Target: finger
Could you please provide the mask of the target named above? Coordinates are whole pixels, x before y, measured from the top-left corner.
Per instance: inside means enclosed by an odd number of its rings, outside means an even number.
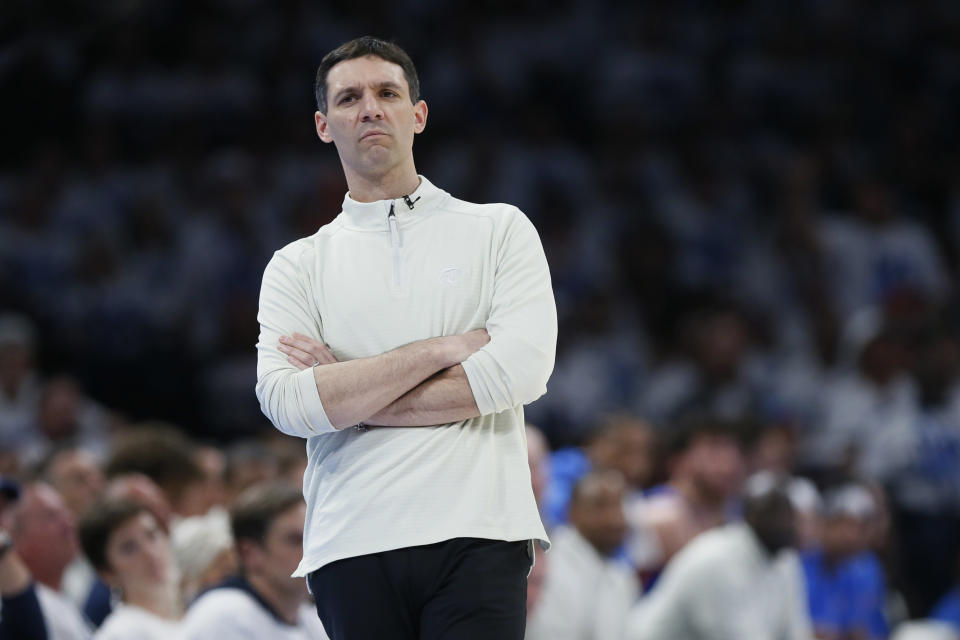
[[[293,347],[288,350],[288,355],[295,358],[301,362],[308,366],[315,366],[320,361],[313,353]]]
[[[287,356],[287,360],[297,368],[300,370],[304,370],[311,367],[303,363],[292,356]]]
[[[294,334],[294,337],[287,342],[287,344],[301,350],[302,351],[316,355],[319,349],[323,348],[323,344],[319,341],[300,334]]]
[[[281,342],[307,352],[314,356],[315,360],[314,363],[325,364],[330,364],[339,362],[326,345],[315,339],[295,331],[291,337],[283,336]]]
[[[338,362],[338,361],[326,345],[314,339],[299,333],[294,333],[291,344],[313,355],[320,364],[330,364]]]
[[[306,367],[311,367],[317,365],[319,360],[311,354],[291,346],[282,344],[278,346],[278,350],[287,355],[289,361],[297,363],[301,363]]]

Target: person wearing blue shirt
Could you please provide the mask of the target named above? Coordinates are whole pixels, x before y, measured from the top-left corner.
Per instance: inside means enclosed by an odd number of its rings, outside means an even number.
[[[820,636],[831,638],[863,637],[877,640],[889,637],[889,630],[884,613],[886,588],[883,569],[875,555],[865,549],[865,532],[866,522],[873,510],[872,496],[862,487],[851,485],[834,491],[827,497],[821,537],[821,547],[803,553],[802,563],[807,583],[808,602],[814,627]]]

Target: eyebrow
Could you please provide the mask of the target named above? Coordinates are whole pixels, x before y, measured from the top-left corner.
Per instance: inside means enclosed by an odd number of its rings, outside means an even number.
[[[346,93],[361,93],[361,87],[357,85],[354,85],[345,87],[337,92],[333,97],[333,101],[335,102]],[[383,81],[374,86],[378,89],[391,89],[399,91],[402,91],[402,87],[398,84],[392,81]]]

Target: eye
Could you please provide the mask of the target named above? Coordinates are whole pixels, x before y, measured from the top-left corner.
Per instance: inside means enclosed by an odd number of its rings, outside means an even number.
[[[339,100],[338,104],[341,105],[347,104],[356,100],[356,96],[352,95],[347,95],[345,96]]]
[[[121,554],[126,555],[130,555],[136,553],[138,550],[139,546],[136,541],[132,540],[126,540],[120,543],[118,548]]]
[[[399,94],[392,90],[384,90],[381,95],[385,96],[386,97],[397,97]]]

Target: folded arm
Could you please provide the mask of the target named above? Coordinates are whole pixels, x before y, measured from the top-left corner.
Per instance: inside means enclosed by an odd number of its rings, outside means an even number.
[[[490,340],[483,329],[461,335],[432,338],[412,343],[376,356],[337,363],[331,354],[323,366],[297,367],[292,359],[297,339],[322,335],[319,311],[313,307],[296,263],[279,252],[265,269],[258,318],[261,329],[258,344],[257,395],[264,413],[282,432],[304,437],[337,430],[367,420],[431,376],[461,362]],[[313,339],[322,345],[322,337]],[[296,335],[293,341],[285,338]]]
[[[385,407],[363,420],[366,425],[385,427],[408,427],[431,426],[458,422],[479,416],[479,411],[463,367],[459,364],[438,372],[402,395]],[[293,336],[281,338],[281,350],[288,355],[289,361],[300,370],[312,368],[319,370],[336,361],[325,345],[309,337],[298,334]]]
[[[546,392],[546,384],[553,369],[557,336],[557,317],[548,265],[539,237],[532,223],[516,208],[505,221],[497,250],[494,286],[490,312],[486,324],[491,341],[462,363],[481,415],[497,413],[533,402]]]
[[[546,391],[546,383],[553,369],[557,335],[557,318],[548,265],[537,233],[531,222],[515,208],[504,221],[496,253],[494,288],[486,328],[489,333],[489,342],[475,346],[475,350],[450,371],[447,366],[441,375],[429,374],[362,419],[365,423],[381,426],[421,426],[451,423],[507,410],[534,401]],[[327,355],[321,341],[296,336],[300,343],[294,351],[286,351],[292,364],[304,370],[319,361],[323,366],[312,367],[322,373],[336,365],[326,365]]]
[[[459,422],[481,416],[462,365],[458,364],[443,371],[423,382],[365,421],[373,426],[408,427],[438,425]]]

